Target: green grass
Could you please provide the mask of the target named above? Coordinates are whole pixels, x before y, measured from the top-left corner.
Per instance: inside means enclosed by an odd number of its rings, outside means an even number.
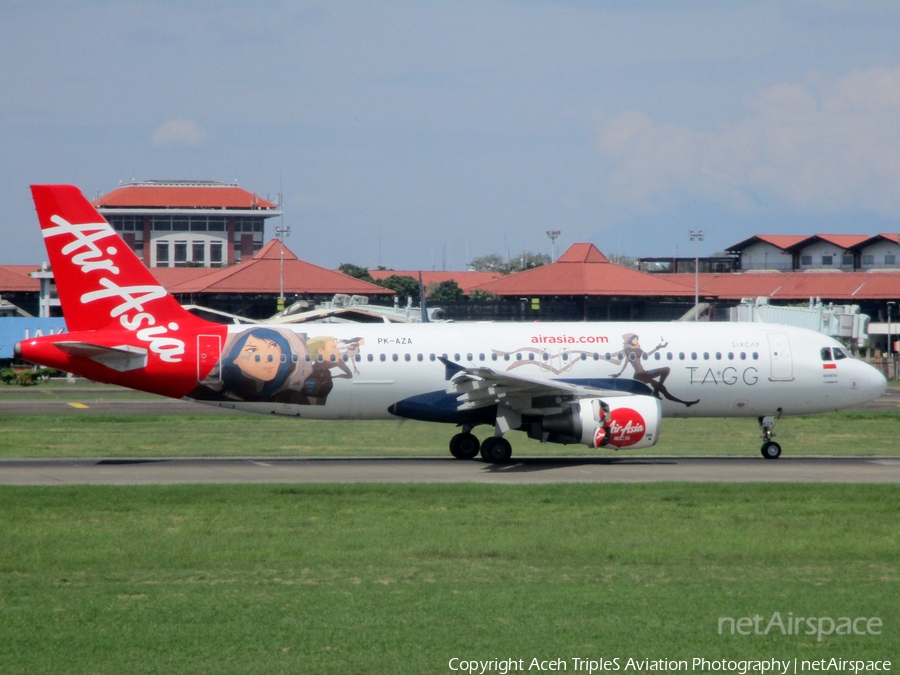
[[[445,673],[449,658],[773,658],[896,658],[900,644],[900,543],[897,532],[900,492],[894,485],[653,485],[453,486],[222,486],[0,488],[0,673]],[[885,625],[881,636],[830,636],[820,643],[810,636],[734,636],[717,634],[718,617],[777,613],[807,616],[879,616]]]
[[[240,413],[229,415],[98,415],[76,412],[64,415],[0,416],[0,457],[311,456],[447,456],[449,438],[459,430],[452,426],[409,421],[399,427],[392,421],[349,421],[335,422],[287,419]],[[848,412],[782,419],[775,428],[786,455],[900,455],[900,413]],[[639,455],[731,455],[756,456],[761,442],[755,419],[664,419],[660,443],[647,450],[618,452]],[[540,444],[515,431],[509,435],[516,456],[607,455],[617,453],[607,449],[594,451],[579,445]],[[475,430],[483,438],[488,428],[480,427]]]

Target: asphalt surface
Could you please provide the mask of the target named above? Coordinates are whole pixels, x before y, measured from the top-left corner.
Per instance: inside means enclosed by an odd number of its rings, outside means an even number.
[[[451,483],[467,482],[505,484],[587,483],[603,482],[630,483],[672,481],[703,482],[824,482],[849,483],[900,483],[900,458],[828,458],[820,457],[784,458],[774,461],[757,458],[706,458],[655,457],[626,459],[569,458],[549,459],[527,458],[500,465],[489,464],[479,460],[461,461],[450,458],[282,459],[263,458],[209,459],[18,459],[0,460],[0,485],[114,485],[224,483]]]

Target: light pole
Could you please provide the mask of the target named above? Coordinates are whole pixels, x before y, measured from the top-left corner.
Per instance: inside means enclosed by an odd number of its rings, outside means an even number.
[[[887,301],[887,352],[890,362],[893,363],[892,348],[892,338],[891,340],[892,327],[891,322],[892,306],[897,303],[894,301]],[[897,376],[895,368],[894,376],[895,380]]]
[[[285,307],[284,286],[284,238],[290,234],[290,226],[275,226],[275,232],[280,242],[280,290],[279,297],[277,301],[277,311],[284,311]]]
[[[699,318],[699,313],[698,309],[699,301],[699,263],[698,242],[704,240],[705,230],[700,230],[696,231],[690,230],[690,240],[695,242],[695,296],[694,319],[696,322]]]
[[[551,263],[555,262],[555,253],[556,239],[560,236],[561,232],[560,230],[549,230],[545,232],[551,241]]]

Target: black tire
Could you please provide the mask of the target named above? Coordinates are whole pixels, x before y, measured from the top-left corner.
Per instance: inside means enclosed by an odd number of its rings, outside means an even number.
[[[481,455],[484,460],[491,463],[505,463],[510,459],[512,451],[511,445],[505,438],[492,436],[484,440],[481,445]]]
[[[470,433],[460,433],[453,436],[450,441],[450,451],[453,457],[462,460],[469,460],[474,458],[478,455],[480,447],[479,441],[477,437]]]
[[[781,447],[777,442],[771,441],[766,441],[761,448],[761,453],[764,458],[768,460],[774,460],[780,457],[782,451]]]

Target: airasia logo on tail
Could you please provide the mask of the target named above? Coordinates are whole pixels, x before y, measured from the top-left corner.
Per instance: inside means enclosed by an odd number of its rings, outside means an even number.
[[[167,291],[159,284],[121,286],[106,275],[96,280],[99,288],[83,293],[79,301],[84,305],[101,300],[117,298],[120,302],[109,310],[110,319],[118,318],[120,325],[127,330],[133,332],[139,341],[147,343],[147,347],[164,362],[177,363],[185,352],[185,343],[168,332],[180,329],[176,322],[163,323],[145,306],[154,301],[167,297]],[[49,218],[55,226],[43,230],[44,239],[49,239],[62,235],[69,235],[73,239],[61,248],[61,253],[80,269],[81,273],[100,272],[109,275],[120,275],[120,269],[109,256],[115,255],[117,250],[113,245],[103,249],[97,244],[100,240],[109,237],[117,237],[114,230],[105,222],[73,224],[57,214]]]
[[[634,445],[642,440],[646,432],[646,423],[641,414],[630,408],[617,408],[610,413],[611,421],[609,426],[610,430],[610,443],[620,447]]]

